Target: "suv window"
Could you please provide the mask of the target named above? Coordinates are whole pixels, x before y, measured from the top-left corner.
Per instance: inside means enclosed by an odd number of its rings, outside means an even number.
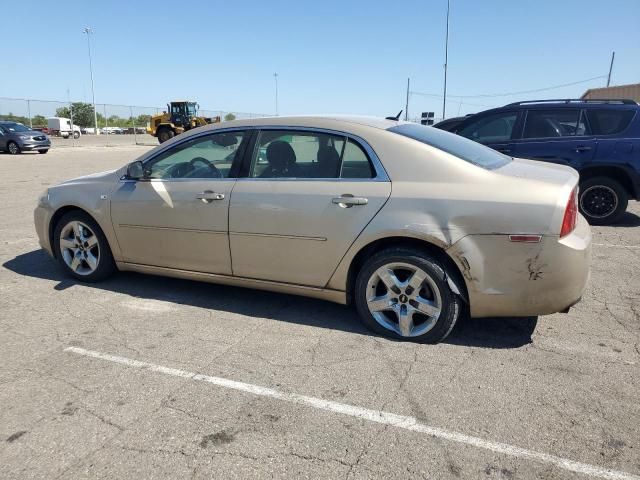
[[[548,138],[569,136],[584,135],[586,131],[584,120],[581,116],[579,109],[559,109],[537,110],[528,110],[523,134],[523,138]]]
[[[587,109],[587,116],[593,135],[607,135],[619,133],[626,129],[635,114],[635,110],[619,109],[596,109]]]
[[[510,140],[517,117],[517,112],[505,112],[483,117],[471,123],[457,132],[459,135],[481,143],[492,143],[506,141]]]
[[[368,157],[359,145],[343,136],[318,132],[297,131],[289,130],[265,130],[260,132],[259,138],[253,155],[249,177],[255,178],[375,178],[375,172]]]
[[[245,132],[222,132],[214,134],[196,138],[178,144],[157,156],[145,164],[145,176],[152,179],[217,178],[227,178],[239,147],[245,135]]]

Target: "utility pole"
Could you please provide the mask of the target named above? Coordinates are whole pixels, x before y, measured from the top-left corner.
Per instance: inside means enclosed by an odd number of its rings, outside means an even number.
[[[410,85],[410,78],[407,78],[407,87],[406,96],[405,115],[405,121],[408,121],[409,105]]]
[[[446,117],[446,103],[447,81],[448,52],[449,27],[450,0],[447,0],[446,30],[445,49],[444,77],[444,82],[443,105],[443,119],[447,118]]]
[[[607,84],[606,86],[609,87],[611,78],[612,70],[614,62],[615,55],[615,51],[613,51],[612,54],[609,71],[608,75]]]
[[[277,117],[279,115],[278,110],[278,73],[274,73],[275,85],[275,113]]]
[[[91,47],[90,40],[90,35],[94,33],[90,27],[84,27],[83,31],[87,36],[88,49],[89,57],[89,62],[91,82],[92,96],[94,115],[94,119],[95,135],[99,134],[97,118],[96,104],[95,100],[94,81],[92,67]]]

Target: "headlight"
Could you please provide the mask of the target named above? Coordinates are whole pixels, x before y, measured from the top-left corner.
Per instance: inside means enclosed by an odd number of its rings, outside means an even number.
[[[18,137],[22,140],[27,140],[31,138],[29,136],[21,135]]]
[[[40,195],[38,199],[38,205],[41,206],[47,206],[49,203],[49,194],[48,189]]]

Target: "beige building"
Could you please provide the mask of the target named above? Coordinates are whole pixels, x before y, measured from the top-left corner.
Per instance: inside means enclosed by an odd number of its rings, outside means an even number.
[[[632,84],[589,89],[582,95],[581,99],[630,99],[640,103],[640,83]]]

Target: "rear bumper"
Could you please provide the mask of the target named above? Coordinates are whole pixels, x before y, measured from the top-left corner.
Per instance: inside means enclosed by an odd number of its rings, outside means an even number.
[[[471,315],[477,317],[536,316],[565,311],[580,300],[588,282],[591,259],[591,231],[586,221],[580,214],[576,230],[560,240],[557,236],[544,236],[540,243],[529,243],[511,242],[507,235],[468,235],[455,244],[447,251],[463,273],[468,290]]]

